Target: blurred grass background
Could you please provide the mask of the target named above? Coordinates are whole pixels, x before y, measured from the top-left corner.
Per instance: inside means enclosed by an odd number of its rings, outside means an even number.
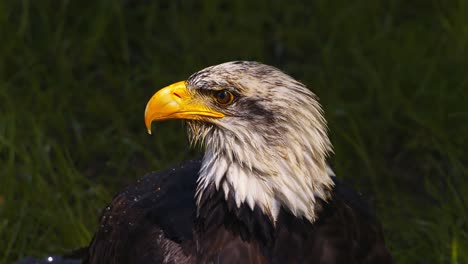
[[[278,67],[305,83],[318,94],[324,107],[336,153],[331,161],[339,175],[372,200],[383,223],[388,245],[398,263],[468,263],[468,172],[468,2],[463,0],[441,1],[430,0],[292,1],[181,1],[106,0],[90,1],[0,0],[0,263],[8,263],[25,256],[44,256],[50,253],[62,253],[87,244],[97,226],[97,220],[101,210],[116,192],[148,172],[195,155],[188,147],[182,123],[173,121],[157,124],[154,137],[147,136],[143,122],[143,113],[146,102],[157,89],[186,78],[192,73],[207,66],[236,59],[261,61]]]

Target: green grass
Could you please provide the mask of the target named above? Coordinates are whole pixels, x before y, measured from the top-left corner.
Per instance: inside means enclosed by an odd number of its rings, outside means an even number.
[[[96,227],[100,211],[116,192],[147,172],[195,155],[188,147],[180,121],[158,124],[152,137],[147,136],[142,119],[145,104],[154,91],[168,84],[181,80],[203,67],[234,59],[257,60],[277,66],[304,82],[321,97],[336,152],[331,161],[339,175],[372,200],[384,225],[387,241],[397,263],[468,263],[468,95],[468,3],[462,0],[444,1],[332,1],[318,0],[313,3],[268,1],[179,1],[96,1],[92,5],[77,1],[58,1],[0,0],[0,263],[9,263],[24,256],[43,256],[49,253],[61,253],[88,244]]]

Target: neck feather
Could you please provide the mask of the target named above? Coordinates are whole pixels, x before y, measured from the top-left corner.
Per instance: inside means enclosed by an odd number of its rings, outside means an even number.
[[[234,197],[237,208],[246,203],[252,210],[257,206],[275,223],[282,207],[288,210],[297,217],[303,217],[311,222],[315,221],[319,202],[328,200],[333,184],[331,177],[332,173],[326,163],[326,156],[329,150],[329,142],[313,142],[308,144],[300,138],[296,138],[294,131],[282,135],[283,141],[289,144],[272,144],[261,138],[251,138],[251,140],[243,140],[221,132],[214,128],[209,134],[210,142],[205,142],[206,150],[200,171],[196,196],[198,205],[206,188],[214,183],[217,191],[223,190],[226,200],[230,194]],[[326,149],[314,149],[314,146],[321,146]]]

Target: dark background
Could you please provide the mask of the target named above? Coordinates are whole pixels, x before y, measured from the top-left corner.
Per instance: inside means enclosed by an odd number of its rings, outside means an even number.
[[[308,85],[321,99],[328,121],[335,154],[331,160],[337,174],[363,193],[375,207],[385,229],[387,242],[397,263],[468,263],[468,233],[467,223],[468,167],[468,2],[463,0],[443,1],[366,0],[356,1],[194,1],[137,1],[62,1],[0,0],[0,263],[7,263],[24,256],[43,256],[49,253],[63,253],[88,243],[97,227],[98,215],[116,192],[148,172],[196,155],[196,150],[189,150],[182,122],[171,121],[158,124],[153,128],[154,136],[147,136],[142,114],[147,101],[157,89],[186,78],[192,73],[210,65],[233,60],[255,60],[276,66]]]

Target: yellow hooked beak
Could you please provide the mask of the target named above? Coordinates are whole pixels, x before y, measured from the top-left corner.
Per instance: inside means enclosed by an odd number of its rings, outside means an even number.
[[[151,134],[151,125],[152,121],[159,121],[171,119],[185,119],[200,120],[204,117],[219,118],[224,117],[224,114],[211,109],[204,104],[202,100],[193,98],[193,94],[188,91],[185,80],[173,84],[162,89],[153,95],[147,104],[145,111],[145,123],[148,133]]]

